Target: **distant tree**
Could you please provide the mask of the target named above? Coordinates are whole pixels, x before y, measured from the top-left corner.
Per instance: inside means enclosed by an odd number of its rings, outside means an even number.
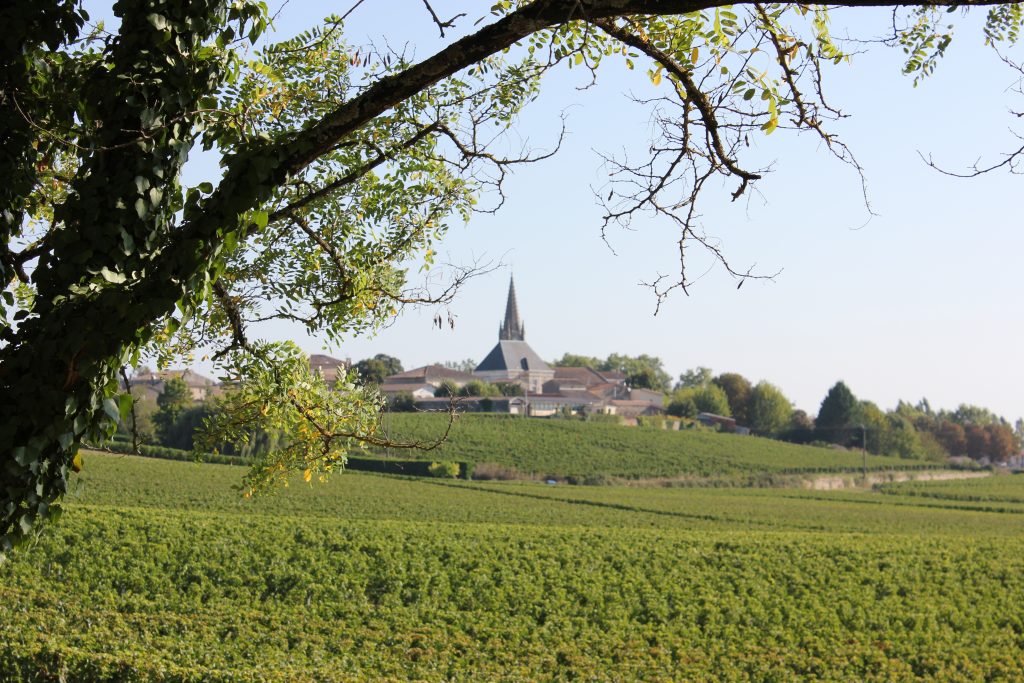
[[[493,386],[497,389],[500,395],[508,397],[517,396],[521,396],[525,393],[522,385],[514,382],[496,382]]]
[[[833,443],[847,445],[851,436],[850,428],[854,414],[858,404],[857,399],[844,382],[839,381],[830,390],[820,406],[816,422],[816,430],[820,439]]]
[[[389,400],[389,407],[394,412],[414,412],[416,408],[415,405],[415,399],[411,393],[403,392],[393,395]]]
[[[989,423],[985,428],[988,437],[989,447],[988,455],[994,460],[1004,462],[1014,455],[1018,450],[1017,442],[1013,432],[1009,425],[1004,422]]]
[[[446,361],[442,364],[443,367],[461,372],[470,373],[474,371],[478,364],[475,360],[467,358],[460,361]]]
[[[678,411],[683,409],[688,403],[692,403],[696,413],[705,412],[725,416],[731,416],[728,399],[724,391],[716,385],[710,383],[700,387],[691,387],[679,389],[673,392],[669,407],[670,414],[688,417],[692,417]],[[676,412],[671,412],[673,404],[678,406]]]
[[[484,381],[474,379],[466,383],[458,390],[457,395],[461,397],[487,397],[498,396],[500,393],[496,387]]]
[[[809,443],[815,439],[815,434],[814,429],[815,425],[813,419],[803,410],[798,409],[791,412],[786,428],[778,436],[779,439],[795,443]]]
[[[354,366],[365,383],[381,384],[386,377],[403,372],[403,367],[401,361],[397,358],[384,354],[376,354],[373,358],[361,360]]]
[[[808,415],[806,411],[799,409],[795,409],[790,414],[788,427],[792,429],[798,429],[813,430],[815,426],[814,420]]]
[[[777,387],[763,380],[751,389],[747,405],[748,409],[747,424],[753,432],[764,435],[773,436],[784,430],[789,422],[792,412],[792,404]]]
[[[156,438],[155,425],[153,421],[153,417],[158,408],[158,404],[152,394],[135,389],[133,393],[134,404],[132,410],[123,421],[119,422],[117,432],[130,438],[133,434],[137,435],[140,443],[154,443]]]
[[[158,407],[152,418],[157,439],[161,444],[166,445],[165,440],[171,437],[172,430],[179,417],[192,403],[191,394],[185,381],[179,377],[173,377],[165,380],[163,392],[157,397],[156,402]]]
[[[725,391],[733,417],[742,425],[750,425],[752,419],[749,415],[749,406],[753,387],[750,381],[738,373],[723,373],[710,380]],[[786,414],[783,418],[783,425],[791,407],[787,403]]]
[[[854,445],[866,447],[869,452],[876,454],[883,454],[888,441],[890,424],[885,414],[877,405],[870,401],[860,401],[854,411],[850,423],[852,435],[852,441]]]
[[[187,406],[178,412],[174,421],[160,429],[159,438],[160,445],[183,450],[192,450],[194,446],[194,438],[197,432],[203,425],[205,420],[213,415],[215,408],[211,403],[195,403],[190,400]]]
[[[937,426],[932,432],[935,438],[950,456],[962,456],[967,454],[967,438],[964,428],[960,425],[954,422],[947,420],[940,420]]]
[[[667,414],[677,417],[694,418],[699,413],[698,409],[691,395],[678,395],[673,397],[666,409]]]
[[[973,459],[980,459],[990,454],[990,439],[989,434],[985,427],[977,424],[969,423],[964,428],[966,439],[966,447],[967,455]]]
[[[918,437],[921,445],[922,453],[922,457],[927,460],[940,463],[944,462],[948,459],[949,455],[945,448],[941,445],[932,432],[917,430]]]
[[[460,388],[452,381],[447,379],[442,381],[439,387],[434,392],[435,397],[448,397],[457,396]]]
[[[654,367],[640,367],[626,374],[626,383],[630,388],[639,389],[648,389],[656,391],[666,391],[668,387],[668,374],[660,373]]]
[[[989,410],[985,408],[968,404],[960,404],[956,410],[951,413],[942,412],[941,416],[946,418],[963,426],[970,424],[982,426],[1000,422],[1000,418]]]
[[[880,451],[886,454],[895,455],[904,458],[921,458],[925,456],[925,451],[918,433],[909,419],[894,411],[885,417],[888,423],[886,430],[882,434]]]
[[[640,388],[666,392],[670,390],[671,377],[664,369],[660,358],[643,354],[634,357],[613,353],[596,369],[608,371],[619,371],[625,373],[627,384],[633,388]]]
[[[569,353],[564,353],[562,357],[551,364],[556,367],[586,367],[594,369],[599,369],[604,365],[604,361],[598,358],[594,357]]]
[[[679,376],[679,380],[674,387],[680,389],[695,387],[703,387],[712,381],[712,369],[705,367],[700,366],[687,370]]]

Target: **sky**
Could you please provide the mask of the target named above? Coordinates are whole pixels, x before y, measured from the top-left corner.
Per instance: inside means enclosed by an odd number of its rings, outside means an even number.
[[[482,259],[501,263],[503,267],[467,283],[451,308],[455,329],[433,327],[434,308],[409,312],[375,336],[349,339],[332,348],[292,327],[274,326],[259,330],[265,338],[294,339],[309,353],[325,352],[355,361],[381,352],[398,357],[407,369],[435,362],[483,358],[496,342],[510,275],[514,276],[528,343],[548,361],[568,352],[603,357],[611,353],[657,355],[672,376],[699,365],[777,384],[798,408],[814,414],[831,385],[843,379],[856,395],[887,408],[926,396],[933,407],[953,409],[962,402],[985,406],[1013,421],[1023,414],[1024,359],[1018,341],[1024,337],[1024,242],[1019,205],[1024,179],[1000,171],[972,180],[949,178],[925,166],[920,154],[930,155],[953,170],[1018,147],[1011,107],[1024,108],[1013,73],[983,44],[977,22],[957,36],[935,75],[918,86],[900,72],[902,53],[877,46],[827,74],[831,101],[851,116],[833,126],[864,166],[873,216],[866,211],[858,175],[829,156],[812,136],[781,131],[752,141],[751,165],[772,165],[772,172],[738,203],[717,200],[704,204],[701,225],[718,239],[737,270],[755,264],[763,272],[782,272],[772,281],[749,281],[740,289],[718,267],[699,280],[688,296],[674,295],[655,316],[655,298],[641,283],[675,268],[673,228],[656,220],[638,220],[630,231],[612,230],[605,245],[594,188],[605,187],[607,172],[598,153],[643,152],[648,144],[650,113],[628,97],[656,92],[641,71],[631,73],[611,64],[602,68],[595,88],[579,89],[586,81],[581,71],[560,70],[546,81],[540,98],[524,114],[513,135],[539,149],[551,148],[564,112],[569,136],[554,159],[518,170],[507,185],[508,200],[500,212],[453,223],[439,250],[442,262],[467,263]],[[345,32],[352,44],[387,40],[393,45],[410,44],[421,59],[442,46],[421,0],[366,0],[350,15]],[[280,39],[309,27],[327,12],[342,12],[354,5],[292,0],[282,7],[276,23]],[[886,31],[888,12],[858,10],[835,13],[832,32],[875,36]],[[198,159],[188,170],[194,180],[213,173],[209,159]],[[468,3],[435,1],[440,16],[452,16]],[[472,12],[459,25],[466,32],[478,17]]]

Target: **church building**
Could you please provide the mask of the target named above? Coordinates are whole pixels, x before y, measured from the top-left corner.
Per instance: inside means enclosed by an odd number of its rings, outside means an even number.
[[[476,368],[472,374],[489,383],[502,382],[514,382],[522,385],[529,393],[541,393],[543,385],[554,377],[555,371],[537,355],[525,340],[525,328],[519,316],[514,285],[514,281],[511,277],[504,321],[499,326],[499,342]]]

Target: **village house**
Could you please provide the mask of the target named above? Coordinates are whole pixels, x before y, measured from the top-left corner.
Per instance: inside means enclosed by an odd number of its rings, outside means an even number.
[[[131,379],[132,392],[151,393],[154,397],[163,393],[166,381],[176,377],[184,381],[191,397],[195,401],[201,401],[215,394],[217,383],[189,369],[176,369],[156,371],[143,367],[136,372]]]
[[[436,397],[436,389],[445,381],[460,389],[473,379],[493,383],[504,382],[521,385],[524,395],[516,397],[465,397],[458,402],[459,410],[521,414],[540,417],[567,413],[578,414],[599,413],[620,415],[626,418],[664,414],[662,393],[645,389],[632,389],[627,385],[625,374],[615,371],[601,371],[585,367],[550,367],[525,341],[525,326],[520,318],[514,280],[510,279],[504,318],[499,325],[498,342],[470,375],[437,365],[426,366],[387,377],[379,389],[388,396],[410,393],[416,401],[417,408],[423,410],[446,410],[450,405],[450,399]]]

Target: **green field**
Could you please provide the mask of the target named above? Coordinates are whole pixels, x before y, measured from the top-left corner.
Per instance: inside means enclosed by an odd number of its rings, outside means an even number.
[[[598,476],[626,479],[688,477],[701,478],[730,478],[741,482],[756,476],[861,471],[861,453],[797,445],[758,437],[723,434],[708,430],[670,430],[626,427],[613,424],[554,419],[547,420],[473,414],[460,415],[447,441],[436,451],[422,453],[420,457],[502,465],[526,474],[583,479]],[[444,434],[447,415],[398,413],[385,416],[383,426],[394,440],[430,442]],[[869,455],[866,461],[869,469],[903,469],[934,466],[916,461]],[[416,451],[400,451],[401,457],[415,457]]]
[[[885,493],[898,496],[916,496],[951,501],[1014,503],[1024,505],[1024,475],[1003,475],[976,479],[924,482],[909,482],[888,484],[879,488]]]
[[[986,503],[867,492],[822,493],[782,490],[546,486],[532,483],[451,482],[344,473],[316,487],[297,482],[269,497],[243,502],[232,488],[242,474],[240,468],[88,454],[64,518],[0,570],[0,681],[406,681],[560,681],[1021,680],[1024,671],[1024,513],[992,512]]]

